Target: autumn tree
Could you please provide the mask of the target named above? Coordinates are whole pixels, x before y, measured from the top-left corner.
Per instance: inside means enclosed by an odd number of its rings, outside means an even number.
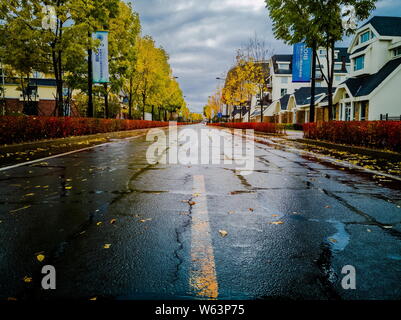
[[[0,7],[4,16],[4,22],[6,35],[10,40],[6,52],[7,59],[12,67],[18,71],[19,63],[11,58],[14,53],[16,58],[26,54],[30,55],[31,59],[25,59],[25,63],[30,66],[31,70],[46,72],[51,71],[56,81],[56,102],[59,115],[64,115],[63,87],[65,74],[72,73],[85,61],[88,48],[92,49],[96,47],[96,43],[88,35],[98,28],[104,28],[117,9],[118,0],[95,0],[89,1],[81,0],[0,0]],[[20,41],[14,41],[20,37]],[[36,60],[31,62],[32,58]]]
[[[141,28],[138,14],[132,10],[130,6],[121,1],[120,0],[118,13],[115,18],[110,19],[109,28],[109,58],[110,80],[110,84],[105,84],[103,93],[105,100],[105,109],[106,117],[109,117],[108,98],[109,94],[113,93],[117,95],[123,90],[126,79],[130,77],[132,69],[136,62],[136,58],[137,54],[135,44],[139,37]]]
[[[250,105],[252,96],[258,92],[258,84],[261,80],[260,76],[262,73],[260,64],[256,63],[252,60],[248,60],[239,52],[236,58],[236,62],[233,68],[228,72],[225,84],[222,93],[222,102],[234,106],[240,106],[241,110],[241,119],[242,117],[242,108],[248,105],[250,114]]]
[[[247,61],[254,62],[255,66],[254,77],[254,81],[258,88],[258,92],[260,97],[261,121],[262,123],[263,121],[265,94],[271,91],[269,88],[270,75],[269,60],[273,54],[273,50],[269,47],[266,41],[255,33],[253,37],[249,38],[239,51],[239,54]]]

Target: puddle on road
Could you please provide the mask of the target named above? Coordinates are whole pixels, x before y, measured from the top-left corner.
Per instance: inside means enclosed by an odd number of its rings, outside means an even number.
[[[334,235],[330,236],[326,239],[327,241],[330,245],[332,250],[336,252],[341,251],[343,251],[348,244],[350,240],[350,236],[348,232],[345,229],[345,224],[341,222],[334,220],[329,220],[325,222],[327,222],[332,224],[337,230],[337,231]]]
[[[396,254],[394,254],[386,256],[390,259],[394,260],[401,261],[401,256]]]

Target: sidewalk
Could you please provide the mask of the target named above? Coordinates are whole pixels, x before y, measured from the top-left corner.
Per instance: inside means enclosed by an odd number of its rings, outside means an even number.
[[[286,130],[286,134],[287,136],[286,138],[295,140],[298,139],[303,139],[304,136],[303,131],[295,130]]]
[[[136,129],[136,130],[105,133],[83,136],[74,136],[65,138],[42,140],[10,145],[0,145],[0,168],[21,163],[27,162],[81,149],[91,147],[121,139],[131,138],[137,136],[143,135],[148,129]]]

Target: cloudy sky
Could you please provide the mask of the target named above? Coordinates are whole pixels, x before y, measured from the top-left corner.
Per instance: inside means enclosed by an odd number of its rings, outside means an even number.
[[[190,109],[195,112],[201,112],[209,96],[220,83],[215,77],[222,77],[234,61],[235,51],[256,34],[265,40],[275,53],[290,53],[292,49],[279,41],[275,40],[272,34],[272,26],[263,0],[133,0],[134,9],[140,14],[144,34],[150,35],[157,41],[158,45],[164,47],[170,56],[170,63],[183,91]],[[401,0],[380,0],[374,15],[384,15],[401,16]]]

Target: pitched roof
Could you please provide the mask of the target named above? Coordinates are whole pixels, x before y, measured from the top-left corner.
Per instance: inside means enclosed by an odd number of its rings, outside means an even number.
[[[344,83],[350,91],[353,97],[357,97],[369,95],[376,88],[401,64],[401,57],[390,61],[381,69],[375,74],[353,78],[347,79]]]
[[[294,92],[294,96],[296,100],[297,105],[305,105],[310,103],[311,93],[311,87],[302,87]],[[328,87],[316,87],[315,90],[315,98],[323,94],[327,95],[328,91]],[[333,88],[334,92],[335,88]]]
[[[285,95],[281,98],[279,99],[281,108],[281,110],[287,110],[288,103],[290,96],[290,94],[287,94]]]
[[[368,46],[369,48],[369,45],[365,45],[367,46],[364,46],[352,52],[351,55],[353,55],[359,52],[364,51]]]
[[[369,24],[371,24],[378,33],[382,36],[401,36],[401,17],[376,16],[374,16],[374,17],[361,26],[361,28]]]

